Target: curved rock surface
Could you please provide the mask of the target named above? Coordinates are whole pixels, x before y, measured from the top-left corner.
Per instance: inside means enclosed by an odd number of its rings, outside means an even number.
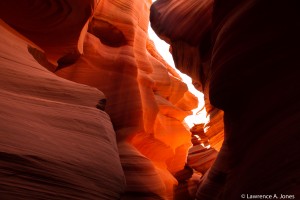
[[[152,162],[144,156],[135,148],[130,144],[123,141],[118,143],[118,146],[120,154],[121,163],[125,173],[126,179],[126,192],[122,195],[122,199],[134,200],[134,199],[138,200],[157,199],[166,199],[166,187],[159,173],[155,168]]]
[[[224,144],[214,168],[225,180],[221,187],[225,189],[216,196],[220,198],[239,199],[242,193],[272,194],[277,193],[295,195],[295,199],[299,198],[299,174],[299,148],[296,148],[299,140],[300,105],[299,84],[298,78],[300,74],[297,54],[300,44],[299,34],[300,26],[299,19],[300,15],[296,8],[297,1],[291,1],[287,4],[277,0],[270,3],[263,1],[251,1],[247,2],[233,1],[227,6],[227,2],[220,0],[215,2],[213,35],[214,45],[211,68],[213,72],[210,84],[210,99],[213,105],[224,110],[225,134]],[[205,190],[199,189],[199,196],[203,195]],[[234,192],[228,188],[235,188]],[[217,180],[212,178],[213,182]]]
[[[37,0],[13,0],[9,1],[0,1],[0,13],[2,19],[16,30],[39,46],[44,50],[49,61],[55,65],[57,65],[57,61],[60,66],[68,65],[76,61],[76,60],[83,51],[83,41],[87,30],[89,17],[91,17],[95,6],[97,4],[96,0],[45,0],[41,1]],[[54,71],[55,67],[49,70]]]
[[[102,1],[98,5],[93,19],[91,23],[92,29],[91,34],[96,31],[103,32],[103,27],[99,21],[104,21],[112,25],[107,28],[106,32],[111,32],[113,27],[123,33],[126,43],[119,45],[112,44],[99,35],[87,34],[84,44],[84,55],[74,64],[57,71],[56,74],[68,79],[96,87],[105,93],[107,97],[107,103],[106,110],[111,117],[119,141],[126,140],[133,145],[145,156],[152,161],[153,169],[157,167],[161,177],[165,184],[165,194],[160,198],[167,198],[171,199],[173,195],[173,188],[176,183],[175,179],[170,181],[171,174],[183,168],[186,161],[186,157],[190,146],[190,133],[182,123],[184,117],[190,114],[190,110],[197,106],[197,99],[192,95],[185,96],[188,92],[186,85],[176,77],[178,75],[168,67],[164,66],[158,58],[155,48],[149,46],[150,42],[147,36],[148,21],[150,2],[138,1],[131,2],[125,1]],[[164,149],[163,153],[158,153],[159,149]],[[116,13],[116,17],[109,14],[112,12]],[[150,189],[149,193],[154,193]]]
[[[165,184],[167,198],[172,198],[174,181],[170,181],[171,173],[181,170],[184,166],[190,144],[190,133],[182,122],[185,116],[191,114],[190,110],[197,106],[197,99],[189,93],[186,85],[179,79],[177,74],[162,62],[148,38],[147,33],[150,1],[136,1],[130,2],[123,0],[121,1],[101,1],[96,8],[94,17],[91,22],[91,34],[87,34],[84,44],[84,54],[74,65],[58,70],[56,74],[67,79],[96,87],[105,93],[107,100],[106,110],[112,120],[119,141],[125,140],[132,144],[145,156],[152,161],[153,166],[157,168]],[[116,34],[117,39],[122,36],[124,43],[118,45],[110,41],[102,35],[96,34],[94,32]],[[164,149],[163,153],[156,153],[160,149]],[[103,27],[103,22],[111,25]],[[116,15],[111,15],[112,11]]]
[[[78,107],[85,106],[83,99],[89,99],[88,112],[82,115],[67,111],[70,107],[66,108],[62,114],[49,106],[50,110],[58,115],[69,116],[65,121],[74,121],[81,125],[81,131],[88,135],[89,131],[97,130],[101,132],[101,123],[104,127],[109,126],[111,136],[116,136],[121,160],[114,160],[114,154],[110,152],[109,148],[116,150],[114,142],[110,147],[103,146],[95,147],[96,140],[90,143],[91,152],[97,153],[96,158],[101,157],[97,162],[102,162],[103,166],[94,165],[102,172],[113,179],[104,183],[113,184],[118,177],[119,182],[112,187],[112,197],[102,197],[97,199],[114,199],[119,197],[123,190],[125,191],[121,198],[126,199],[173,199],[174,187],[177,183],[174,174],[184,168],[188,152],[191,145],[191,135],[183,120],[197,106],[198,100],[193,96],[174,70],[170,68],[157,52],[147,34],[149,19],[150,1],[103,0],[98,2],[92,0],[80,1],[57,1],[53,0],[39,1],[20,1],[16,0],[8,3],[1,3],[1,17],[11,26],[19,32],[18,37],[26,37],[38,45],[29,46],[26,53],[34,58],[35,65],[42,66],[49,70],[44,78],[52,83],[46,76],[55,77],[60,80],[56,75],[75,82],[95,87],[102,91],[106,96],[101,95],[94,99],[89,94],[79,95],[77,99]],[[15,91],[33,92],[28,95],[34,97],[38,94],[45,95],[47,100],[52,101],[52,96],[62,96],[61,101],[65,101],[70,94],[62,92],[58,94],[49,92],[63,86],[54,83],[51,89],[38,83],[43,81],[33,75],[31,82],[19,80],[24,86]],[[121,161],[127,184],[124,190],[123,171],[117,171],[115,175],[110,174],[115,168],[106,168],[110,162],[115,162],[118,167]],[[106,100],[105,113],[94,109],[99,100]],[[94,118],[90,112],[100,112],[104,119]],[[39,87],[39,92],[32,91],[31,83]],[[111,153],[112,159],[108,162],[103,161]],[[111,128],[110,121],[106,113],[110,116],[114,131]],[[87,116],[85,122],[77,118]],[[69,144],[77,145],[75,139]],[[38,154],[40,150],[36,148],[34,153]],[[23,63],[31,66],[26,59]],[[104,105],[96,106],[103,110]],[[76,86],[89,87],[73,83]],[[48,113],[41,108],[40,112]],[[91,120],[92,124],[84,125]],[[20,12],[12,16],[12,12]],[[82,137],[77,137],[78,143]],[[28,74],[35,73],[28,70]],[[6,90],[13,91],[12,87]],[[98,126],[92,123],[99,122]],[[16,111],[22,108],[16,107]],[[20,143],[20,139],[14,142]]]
[[[212,8],[210,50],[203,54],[199,47],[201,43],[188,43],[190,36],[186,35],[178,41],[173,39],[180,26],[183,33],[190,30],[195,38],[200,38],[207,29],[206,24],[196,32],[191,27],[201,21],[201,16],[185,21],[183,15],[179,17],[175,15],[186,12],[187,8],[173,5],[186,4],[186,1],[168,1],[158,0],[152,6],[151,20],[153,28],[172,45],[176,42],[174,53],[175,63],[193,77],[200,90],[204,91],[208,113],[218,117],[212,117],[205,132],[212,130],[213,135],[222,129],[222,123],[219,123],[224,111],[224,141],[217,158],[210,170],[203,177],[197,193],[197,199],[240,199],[242,194],[277,194],[278,198],[282,194],[286,194],[295,199],[299,198],[299,153],[298,145],[299,141],[300,108],[299,79],[300,74],[298,56],[300,42],[299,35],[299,13],[296,8],[297,1],[284,2],[277,0],[271,2],[254,0],[250,1],[231,0],[233,1],[215,0]],[[197,12],[204,1],[199,0],[194,7],[189,9],[190,13]],[[190,62],[192,67],[184,68]],[[176,17],[182,21],[172,20]],[[215,138],[221,137],[215,134]],[[218,147],[219,142],[215,141]],[[223,111],[218,111],[215,107]],[[202,14],[206,13],[204,9]]]
[[[212,7],[213,1],[211,0],[191,0],[187,2],[183,3],[182,1],[171,0],[167,1],[157,0],[151,7],[151,16],[150,14],[151,25],[154,31],[162,38],[167,37],[166,40],[172,42],[179,41],[183,41],[193,46],[198,46],[199,42],[203,42],[203,37],[205,37],[206,32],[210,32],[211,24]]]
[[[201,145],[194,145],[189,151],[188,157],[187,159],[187,163],[189,166],[202,174],[205,174],[209,169],[212,165],[216,158],[218,154],[218,153],[215,149],[211,148],[207,149],[205,148]]]
[[[104,98],[104,94],[95,88],[75,83],[61,78],[50,72],[38,63],[28,51],[28,47],[42,51],[39,47],[24,38],[2,21],[0,21],[0,86],[0,114],[0,158],[0,195],[2,200],[17,199],[119,199],[125,188],[125,178],[121,165],[114,131],[109,117],[106,113],[96,109],[95,105],[99,99]]]
[[[217,150],[220,150],[223,140],[224,135],[223,116],[223,111],[220,110],[211,105],[209,98],[209,84],[211,73],[210,65],[211,59],[212,42],[211,37],[212,22],[213,0],[203,0],[205,1],[194,0],[185,2],[174,0],[167,1],[157,0],[151,7],[150,19],[152,27],[159,36],[170,44],[172,54],[176,68],[188,75],[192,78],[195,88],[204,93],[205,103],[205,108],[209,119],[204,128],[206,136],[207,136],[210,142],[211,146]]]

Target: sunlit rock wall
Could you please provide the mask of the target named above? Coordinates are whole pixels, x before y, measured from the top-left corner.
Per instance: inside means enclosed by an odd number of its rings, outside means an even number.
[[[200,91],[204,93],[205,107],[207,114],[208,121],[205,125],[204,129],[206,135],[209,139],[210,145],[214,148],[218,150],[220,149],[222,144],[224,135],[223,116],[223,112],[211,105],[209,98],[209,84],[211,73],[210,68],[212,43],[211,38],[212,18],[213,0],[198,0],[184,1],[173,0],[167,1],[157,0],[151,7],[151,13],[150,18],[152,27],[159,37],[171,45],[171,51],[176,68],[188,75],[193,79],[194,86]]]
[[[33,43],[26,39],[2,21],[0,22],[0,104],[0,196],[2,200],[20,199],[119,199],[125,188],[125,177],[120,160],[114,131],[109,117],[106,113],[95,108],[95,104],[100,98],[105,98],[104,94],[95,88],[69,81],[57,76],[40,65],[30,52],[40,55],[40,62],[44,58],[42,50]]]
[[[144,162],[148,161],[149,165],[153,165],[152,169],[156,168],[155,173],[159,174],[157,182],[164,182],[164,191],[159,193],[149,189],[152,196],[172,198],[173,188],[176,181],[172,174],[182,169],[186,161],[187,153],[190,146],[190,133],[182,122],[185,116],[192,113],[189,111],[197,106],[197,100],[193,95],[189,95],[187,87],[170,68],[162,63],[155,49],[149,40],[147,33],[149,18],[150,1],[127,1],[101,1],[96,8],[93,19],[90,23],[89,30],[84,42],[84,53],[75,64],[57,70],[56,74],[64,78],[96,87],[105,93],[107,100],[106,110],[111,118],[120,143],[126,142],[133,145],[136,149],[136,154],[145,156]],[[142,189],[140,185],[146,180],[149,172],[130,174],[130,169],[125,169],[128,180],[134,179],[133,183],[128,181],[127,195],[132,195],[135,191],[147,195],[147,190]],[[157,183],[153,181],[152,188],[157,187]],[[136,162],[128,159],[122,163],[128,162]],[[129,185],[135,183],[135,187]],[[136,182],[139,178],[141,182]]]
[[[172,45],[172,50],[176,65],[182,70],[190,73],[209,100],[210,104],[224,111],[224,141],[215,163],[202,179],[197,195],[197,199],[223,199],[241,199],[242,195],[252,194],[275,195],[279,198],[286,194],[285,198],[299,199],[299,157],[300,109],[299,78],[300,74],[298,57],[300,42],[299,38],[300,32],[300,15],[297,9],[297,1],[284,2],[277,0],[271,2],[258,0],[246,1],[233,0],[229,1],[217,0],[213,2],[197,0],[191,1],[168,1],[158,0],[151,8],[151,18],[152,26],[158,34]],[[207,24],[211,22],[210,48],[205,68],[201,47],[197,53],[200,44],[194,41],[202,41],[201,37],[208,27],[206,24],[197,26],[204,18]],[[187,33],[182,39],[178,33],[181,26],[181,34]],[[203,5],[207,3],[211,5],[211,11]],[[196,60],[191,55],[199,55]],[[211,123],[212,128],[215,123]]]
[[[41,48],[29,48],[28,50],[39,64],[59,76],[72,81],[97,88],[106,95],[100,96],[92,101],[89,95],[83,96],[96,105],[98,100],[105,98],[107,103],[105,111],[110,117],[117,139],[120,156],[120,160],[126,177],[126,187],[121,199],[172,199],[174,187],[177,183],[173,175],[184,167],[186,160],[191,138],[190,133],[182,121],[197,105],[197,98],[190,93],[175,71],[169,67],[157,52],[147,34],[151,1],[144,0],[134,1],[116,0],[110,1],[106,0],[96,1],[89,0],[83,1],[57,1],[53,0],[39,1],[22,1],[16,0],[0,3],[1,17],[6,22],[23,36],[37,44]],[[115,194],[120,195],[124,188],[122,173],[119,177],[119,190]],[[100,123],[110,124],[110,121],[98,119]],[[66,110],[65,115],[70,115]],[[95,108],[89,108],[96,112]],[[85,127],[81,127],[84,133]],[[19,89],[24,90],[25,86]],[[91,129],[87,125],[86,129]],[[48,72],[52,76],[56,76]],[[52,109],[51,105],[48,109]]]

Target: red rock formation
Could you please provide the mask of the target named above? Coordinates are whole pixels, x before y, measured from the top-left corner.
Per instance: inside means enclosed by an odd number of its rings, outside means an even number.
[[[208,76],[202,82],[201,76],[199,82],[205,83],[204,92],[209,99],[211,104],[224,111],[225,136],[223,145],[213,166],[202,179],[197,195],[197,199],[233,199],[241,199],[241,195],[254,194],[277,195],[279,199],[282,193],[288,195],[294,199],[299,198],[299,154],[299,130],[300,118],[299,80],[300,73],[297,55],[299,51],[300,42],[299,38],[300,32],[299,13],[296,6],[297,1],[284,2],[277,0],[271,2],[254,0],[250,1],[230,0],[232,1],[214,0],[212,23],[212,52],[208,64],[209,68],[198,66],[201,75],[201,69],[208,69]],[[183,33],[190,31],[193,24],[197,24],[203,19],[199,16],[189,20],[173,21],[173,13],[179,14],[185,12],[184,8],[172,6],[175,2],[158,0],[152,8],[151,17],[154,29],[172,42],[172,30],[176,33],[177,27],[181,27]],[[184,63],[193,51],[185,45],[181,45],[180,50],[176,49],[174,55],[182,55],[179,63]],[[199,1],[189,9],[191,15],[198,12],[204,1]],[[196,38],[201,38],[202,30],[206,31],[207,25],[197,31],[192,31]],[[177,4],[186,5],[186,1],[176,1]],[[192,63],[199,63],[199,59]],[[201,59],[201,50],[199,55]]]
[[[105,110],[110,116],[117,137],[121,160],[127,183],[122,199],[172,199],[174,187],[177,183],[173,175],[185,167],[188,150],[191,145],[189,131],[182,122],[186,115],[192,114],[190,110],[197,106],[197,99],[188,91],[187,87],[180,79],[177,73],[166,64],[157,52],[148,38],[147,33],[149,18],[150,1],[130,1],[120,0],[110,1],[102,0],[97,4],[93,1],[58,1],[52,0],[42,1],[16,1],[8,3],[1,3],[1,17],[20,33],[19,37],[25,36],[39,46],[28,47],[28,50],[35,59],[34,63],[40,67],[37,62],[49,70],[54,71],[59,76],[72,81],[98,88],[105,94],[89,101],[95,106],[100,99],[106,98]],[[119,183],[112,187],[112,197],[106,199],[117,199],[123,190],[123,174],[117,170],[116,175],[106,174],[112,176],[113,181],[119,178]],[[81,126],[81,131],[98,129],[102,131],[100,125],[111,127],[110,121],[106,117],[103,121],[88,112],[86,120],[99,121],[98,127],[92,124],[92,128]],[[106,158],[110,151],[102,148],[99,143],[98,151],[103,150]],[[96,165],[103,174],[107,165],[100,159],[105,167]],[[72,115],[63,109],[62,117],[66,115],[72,119]],[[31,91],[29,86],[15,91]],[[44,86],[38,90],[41,94],[48,88]],[[62,80],[47,71],[46,80],[48,75]],[[17,15],[11,15],[12,11],[19,11]],[[38,79],[34,76],[32,83],[36,83]],[[54,83],[53,89],[61,86]],[[100,112],[93,108],[88,108],[94,112]],[[35,153],[40,153],[41,149],[37,148]],[[115,150],[115,142],[110,148]],[[82,98],[90,98],[90,95],[86,95]],[[51,100],[52,92],[47,99]],[[79,97],[78,104],[83,100]],[[23,5],[15,9],[18,4]],[[56,110],[49,106],[49,110]],[[100,111],[103,115],[107,117],[104,112]],[[120,160],[115,163],[119,166]],[[96,148],[92,143],[91,148]],[[76,114],[76,120],[80,116]],[[82,139],[78,136],[78,142]],[[118,191],[113,187],[119,187]],[[36,15],[41,17],[36,19]],[[74,87],[79,85],[74,83]],[[110,133],[114,132],[110,128]],[[100,153],[96,156],[104,155]]]
[[[133,146],[126,142],[123,141],[118,143],[118,144],[122,166],[125,173],[126,179],[126,191],[122,198],[122,199],[127,200],[132,200],[137,199],[135,200],[146,199],[166,199],[166,186],[163,181],[159,173],[155,168],[151,161],[144,156],[136,149]]]
[[[212,43],[210,38],[211,34],[212,8],[213,0],[205,0],[203,1],[195,0],[184,2],[174,0],[168,1],[164,1],[158,0],[152,5],[150,18],[152,27],[159,36],[171,45],[171,50],[175,65],[182,73],[186,73],[193,79],[193,83],[197,89],[204,93],[205,102],[205,106],[209,121],[205,125],[204,129],[212,147],[219,150],[222,144],[224,132],[223,121],[223,112],[211,105],[208,97],[209,91],[209,87],[208,87],[211,74],[209,67],[210,65],[211,49]]]
[[[105,113],[96,109],[95,104],[99,99],[104,98],[104,94],[97,89],[65,80],[48,71],[37,62],[28,51],[28,47],[41,51],[39,47],[22,37],[2,21],[0,21],[0,97],[0,177],[0,195],[2,200],[18,199],[119,199],[125,188],[125,180],[119,157],[115,135],[109,116]]]
[[[186,161],[187,151],[191,144],[189,131],[183,126],[182,121],[198,103],[196,98],[188,94],[186,85],[175,77],[168,73],[177,74],[162,64],[156,51],[147,38],[147,31],[150,2],[138,1],[131,2],[125,1],[117,1],[111,2],[103,1],[98,4],[93,20],[90,25],[91,34],[87,34],[84,44],[84,54],[75,64],[57,71],[58,75],[74,81],[97,87],[107,95],[107,105],[106,110],[110,115],[119,140],[126,140],[137,148],[140,152],[154,163],[166,185],[167,198],[172,198],[173,186],[177,181],[170,175],[183,168]],[[122,42],[117,44],[110,40],[107,34],[113,32]],[[133,191],[128,191],[129,196]],[[108,27],[102,24],[110,24]],[[112,11],[116,15],[111,15]],[[137,190],[136,192],[144,193]]]
[[[37,0],[14,0],[10,1],[0,1],[0,8],[1,18],[7,23],[23,35],[31,40],[43,49],[46,53],[47,58],[55,65],[57,61],[60,66],[68,65],[74,62],[80,55],[83,51],[83,42],[87,29],[88,21],[92,14],[94,8],[96,4],[96,0],[45,0],[41,1]],[[52,67],[51,71],[56,70]]]
[[[194,169],[202,174],[206,174],[205,173],[212,165],[216,158],[218,153],[215,149],[211,148],[207,149],[205,148],[201,145],[194,145],[189,151],[188,157],[187,160],[187,164]]]

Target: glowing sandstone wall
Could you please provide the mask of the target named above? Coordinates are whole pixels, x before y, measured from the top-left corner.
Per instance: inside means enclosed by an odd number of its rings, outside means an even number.
[[[182,169],[186,161],[187,153],[190,144],[190,133],[182,123],[184,117],[190,114],[190,110],[197,106],[197,99],[187,91],[187,86],[180,80],[172,75],[173,71],[169,70],[153,55],[157,54],[147,36],[147,29],[149,21],[149,15],[150,1],[127,1],[101,1],[96,9],[84,42],[84,53],[76,63],[56,71],[57,75],[73,81],[93,86],[104,92],[107,98],[107,104],[106,111],[110,116],[116,132],[119,143],[128,142],[136,148],[136,154],[142,154],[152,161],[149,164],[155,167],[165,185],[167,193],[171,199],[173,188],[176,181],[171,174]],[[143,178],[142,174],[127,175],[127,184],[133,187],[127,187],[129,194],[136,190],[133,186],[140,188],[141,192],[145,190],[137,180]],[[157,184],[153,182],[152,187]]]
[[[120,158],[115,165],[121,163],[126,179],[126,187],[124,188],[123,172],[117,171],[118,183],[119,190],[112,190],[117,193],[111,199],[118,199],[120,195],[124,199],[172,199],[174,187],[177,183],[173,175],[184,167],[186,161],[188,149],[191,145],[189,132],[182,122],[185,116],[191,113],[190,110],[197,106],[197,100],[192,94],[188,92],[187,87],[170,67],[166,65],[156,51],[152,43],[148,38],[147,31],[151,1],[82,1],[57,1],[53,0],[41,1],[15,1],[5,3],[1,2],[1,18],[20,33],[17,37],[26,37],[38,45],[28,49],[38,66],[42,65],[59,76],[72,81],[97,88],[106,95],[92,100],[89,95],[82,96],[97,105],[98,99],[107,98],[107,103],[104,115],[109,114],[114,130],[109,133],[116,134],[118,150]],[[80,126],[81,134],[87,134],[93,126],[92,131],[98,130],[98,126],[90,125],[88,117]],[[112,128],[109,119],[103,120],[91,117],[94,123],[104,124]],[[96,148],[92,144],[90,149],[97,148],[107,154],[112,152],[105,150],[100,143]],[[104,161],[115,162],[104,155],[98,162],[107,163]],[[72,112],[63,109],[64,115],[72,116]],[[38,93],[48,89],[42,85],[37,92]],[[49,75],[61,80],[62,79],[47,71]],[[98,166],[99,171],[105,172],[104,167]],[[54,126],[50,119],[44,118],[49,121],[49,126]],[[26,86],[20,87],[20,91],[26,90]],[[78,136],[79,144],[84,137]],[[33,151],[41,152],[40,146]],[[59,85],[54,84],[54,89],[59,89]],[[48,110],[53,110],[52,106],[48,106]],[[112,166],[111,173],[116,169]],[[79,107],[82,100],[78,100]],[[115,142],[111,148],[115,149]],[[49,128],[50,135],[53,129]],[[95,108],[89,108],[96,112]],[[37,125],[33,125],[34,131]],[[46,75],[43,79],[48,80]],[[19,50],[15,49],[17,55]],[[85,114],[89,116],[89,111]],[[72,144],[76,145],[76,140]],[[16,15],[10,14],[16,12]]]

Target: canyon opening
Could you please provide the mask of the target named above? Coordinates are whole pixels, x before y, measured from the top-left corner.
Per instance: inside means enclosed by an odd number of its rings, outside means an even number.
[[[297,1],[222,0],[124,0],[12,0],[0,2],[0,171],[0,200],[63,200],[67,199],[86,200],[229,200],[252,199],[300,199],[299,175],[300,91],[298,55],[300,51],[300,14]]]

